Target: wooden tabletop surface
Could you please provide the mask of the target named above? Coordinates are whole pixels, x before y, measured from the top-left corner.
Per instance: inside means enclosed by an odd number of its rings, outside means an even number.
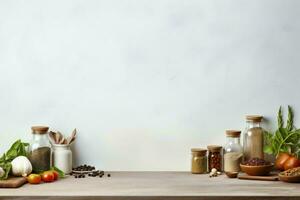
[[[45,183],[37,185],[32,185],[28,184],[16,189],[0,189],[0,199],[45,199],[81,199],[126,200],[150,199],[167,200],[175,199],[182,200],[188,199],[190,200],[215,199],[291,199],[300,199],[300,184],[294,184],[277,181],[256,181],[248,180],[230,179],[223,175],[213,178],[209,178],[208,175],[193,175],[187,172],[110,172],[111,177],[106,176],[102,178],[96,177],[91,177],[76,179],[73,177],[67,177],[53,183]]]

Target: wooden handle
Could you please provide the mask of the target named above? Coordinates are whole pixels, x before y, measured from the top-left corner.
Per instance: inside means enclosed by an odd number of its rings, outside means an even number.
[[[238,177],[240,179],[251,180],[255,180],[270,181],[278,181],[279,179],[279,177],[277,176],[252,176],[246,175],[242,175]]]

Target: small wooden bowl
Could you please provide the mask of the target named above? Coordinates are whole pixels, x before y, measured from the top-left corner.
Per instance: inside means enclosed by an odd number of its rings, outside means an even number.
[[[273,168],[274,164],[265,165],[259,166],[251,166],[240,164],[240,167],[242,171],[249,175],[254,176],[264,176],[269,175],[269,174]]]
[[[286,176],[281,173],[279,173],[278,176],[279,176],[279,180],[286,182],[293,183],[299,183],[300,181],[300,175],[298,176]]]
[[[237,178],[238,177],[238,173],[240,172],[225,172],[225,174],[226,174],[228,178]]]

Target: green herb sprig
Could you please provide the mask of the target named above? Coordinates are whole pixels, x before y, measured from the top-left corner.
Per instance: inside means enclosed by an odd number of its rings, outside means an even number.
[[[265,135],[265,142],[266,144],[264,148],[264,152],[268,154],[272,154],[276,156],[280,153],[283,152],[296,155],[296,156],[300,157],[300,143],[299,145],[300,137],[300,129],[296,129],[293,123],[293,120],[294,114],[291,106],[288,106],[288,117],[286,125],[286,127],[284,127],[284,125],[282,113],[282,109],[280,106],[277,116],[278,128],[275,132],[274,134],[270,132],[265,132],[264,137]]]

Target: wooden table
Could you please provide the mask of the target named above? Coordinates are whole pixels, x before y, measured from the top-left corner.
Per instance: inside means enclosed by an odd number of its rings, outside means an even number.
[[[161,200],[169,200],[173,199],[180,200],[186,200],[223,199],[227,200],[248,199],[300,199],[300,184],[293,184],[281,182],[258,181],[254,181],[234,179],[229,179],[224,175],[214,178],[209,178],[208,175],[193,175],[187,172],[111,172],[111,177],[106,176],[102,178],[97,177],[92,177],[76,179],[73,177],[68,177],[53,183],[34,185],[27,184],[20,188],[16,189],[0,189],[0,199],[83,199],[120,200],[150,200],[154,199]]]

